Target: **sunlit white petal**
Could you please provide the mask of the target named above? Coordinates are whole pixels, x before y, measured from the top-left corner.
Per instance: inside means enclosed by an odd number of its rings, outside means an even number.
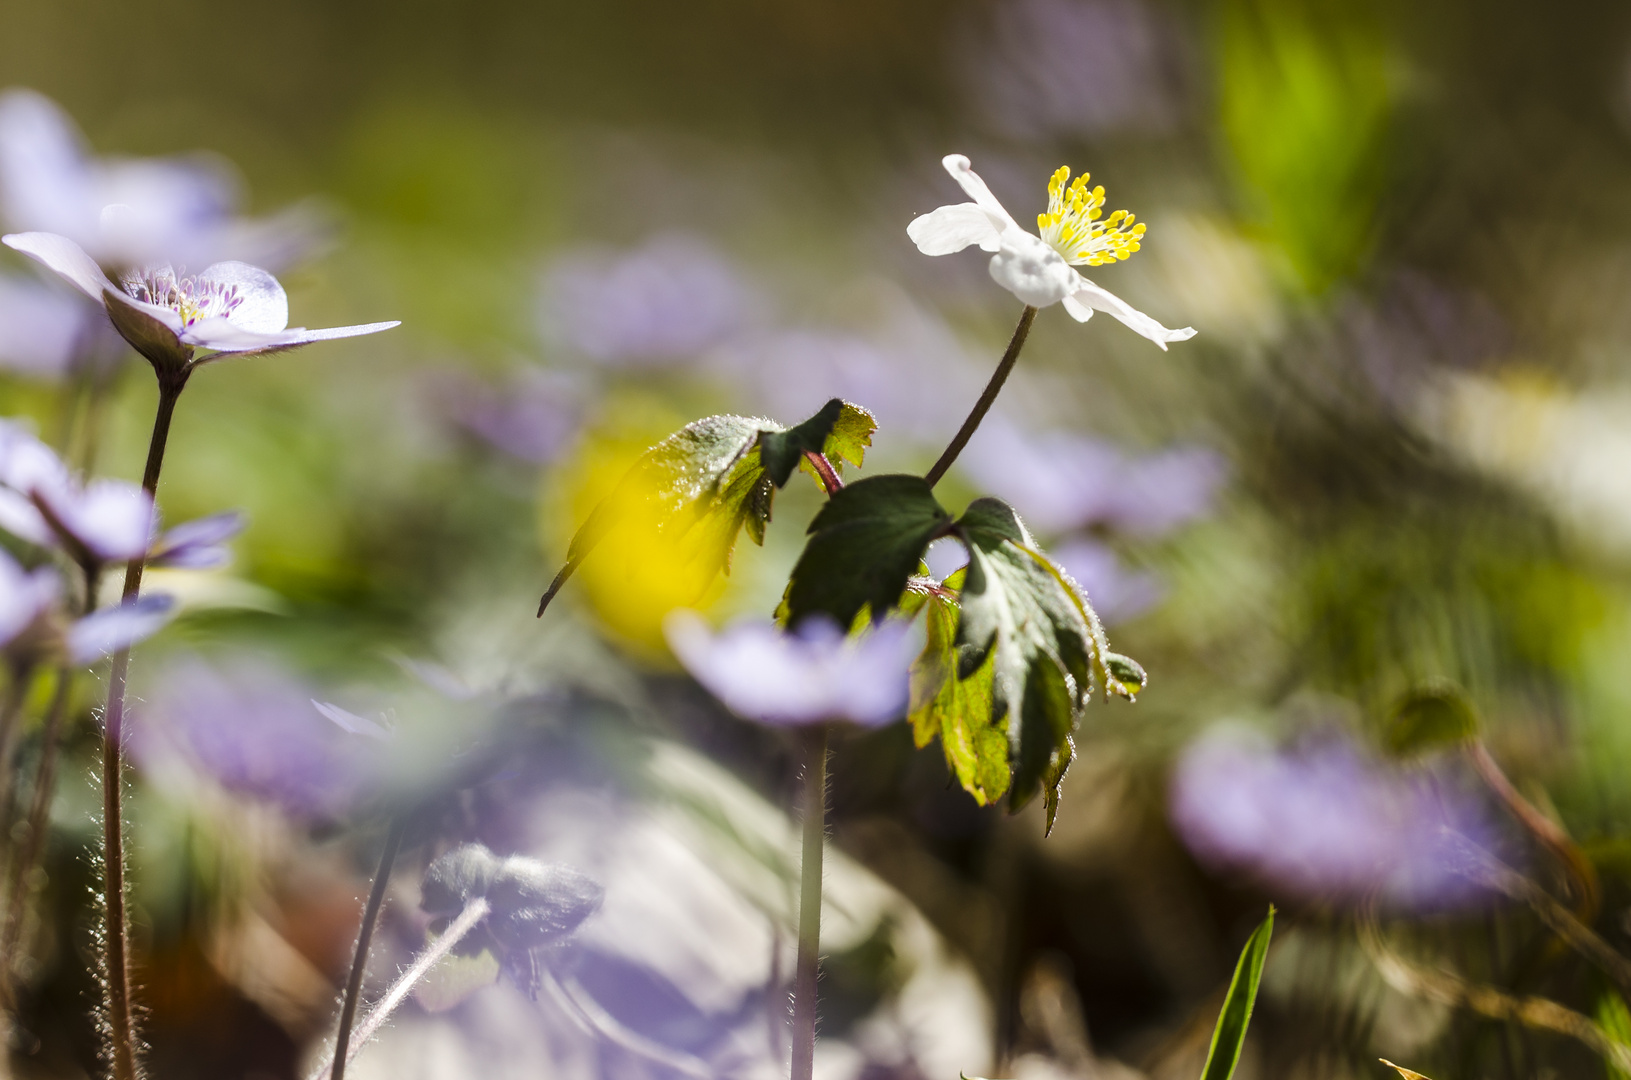
[[[958,153],[944,157],[942,163],[948,172],[980,207],[1002,222],[1004,228],[1019,229],[1017,223],[990,191],[983,179],[973,172],[969,158]]]
[[[1186,340],[1196,335],[1194,328],[1169,329],[1151,317],[1135,309],[1118,297],[1082,278],[1082,286],[1074,295],[1075,300],[1092,308],[1109,314],[1165,350],[1168,342]]]
[[[6,235],[0,241],[45,265],[94,300],[102,302],[104,291],[117,288],[106,276],[93,258],[71,239],[57,234],[44,232],[26,232]]]
[[[986,210],[973,203],[962,203],[942,207],[914,219],[908,226],[908,235],[924,254],[934,256],[956,253],[974,244],[989,252],[998,251],[1003,222]]]

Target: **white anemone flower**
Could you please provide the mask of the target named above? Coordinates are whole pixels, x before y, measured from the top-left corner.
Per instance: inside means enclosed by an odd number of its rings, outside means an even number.
[[[1173,331],[1082,276],[1074,267],[1104,265],[1125,259],[1138,250],[1146,227],[1124,210],[1103,217],[1104,188],[1087,189],[1088,173],[1069,183],[1070,169],[1062,166],[1049,181],[1049,210],[1038,216],[1039,235],[1023,230],[972,169],[968,157],[955,154],[943,158],[943,165],[974,201],[944,206],[914,219],[906,231],[924,254],[935,256],[950,254],[974,245],[993,254],[989,268],[992,278],[1028,305],[1040,308],[1060,302],[1075,320],[1086,323],[1096,309],[1107,313],[1165,350],[1168,342],[1186,340],[1197,332],[1190,327]]]
[[[170,264],[152,265],[123,273],[117,286],[76,241],[53,233],[29,232],[2,236],[0,241],[48,267],[102,306],[120,334],[161,372],[181,372],[199,364],[224,357],[284,350],[317,341],[371,334],[400,325],[395,321],[313,330],[288,326],[288,300],[277,278],[263,269],[237,261],[218,262],[191,276],[180,275]]]

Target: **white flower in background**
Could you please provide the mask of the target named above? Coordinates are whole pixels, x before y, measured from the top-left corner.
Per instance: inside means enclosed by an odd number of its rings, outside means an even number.
[[[972,245],[993,253],[989,268],[992,278],[1027,304],[1039,308],[1060,302],[1076,321],[1086,322],[1096,309],[1107,313],[1166,350],[1167,342],[1188,339],[1196,334],[1192,328],[1171,330],[1080,275],[1074,267],[1105,265],[1128,258],[1139,249],[1146,227],[1123,210],[1103,216],[1104,191],[1102,187],[1087,188],[1087,173],[1068,184],[1070,169],[1061,166],[1049,182],[1049,210],[1038,216],[1039,235],[1024,231],[996,199],[965,156],[953,154],[943,158],[943,165],[974,201],[944,206],[912,220],[907,233],[923,253],[933,256],[952,254]]]
[[[1,236],[0,241],[44,264],[105,308],[111,321],[128,342],[162,372],[176,372],[228,355],[245,355],[283,350],[318,341],[376,333],[400,325],[394,321],[316,330],[288,327],[288,298],[276,278],[265,270],[240,262],[219,262],[192,276],[179,275],[168,263],[126,272],[116,286],[88,253],[70,238],[42,231]]]
[[[742,621],[716,634],[699,615],[683,610],[671,613],[664,627],[672,652],[699,682],[739,716],[769,724],[788,725],[844,720],[874,727],[901,717],[908,699],[908,668],[921,643],[912,643],[907,625],[889,621],[849,638],[832,621],[818,617],[806,619],[794,631],[786,632],[767,622]]]

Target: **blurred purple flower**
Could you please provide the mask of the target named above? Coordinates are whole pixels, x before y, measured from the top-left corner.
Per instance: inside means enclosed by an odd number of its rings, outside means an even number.
[[[71,118],[51,100],[31,90],[15,88],[0,93],[0,220],[8,229],[46,231],[67,236],[106,266],[129,266],[168,261],[198,264],[225,258],[249,258],[285,267],[319,244],[326,230],[313,211],[298,207],[265,221],[248,221],[235,214],[243,193],[229,164],[206,153],[167,159],[95,158]]]
[[[170,622],[175,614],[175,602],[171,596],[160,594],[149,594],[133,599],[124,601],[118,606],[100,609],[75,622],[67,631],[66,642],[69,657],[76,663],[89,663],[123,650],[151,636]]]
[[[908,696],[908,669],[914,654],[907,625],[888,621],[850,639],[832,621],[817,617],[804,620],[796,630],[786,633],[770,623],[743,620],[716,634],[696,613],[682,610],[670,615],[665,625],[666,637],[677,658],[703,686],[741,717],[776,725],[846,720],[869,726],[883,725],[902,716]]]
[[[31,628],[56,602],[60,592],[60,581],[54,570],[47,566],[27,572],[4,550],[0,548],[0,647],[6,647]]]
[[[1099,523],[1136,535],[1156,536],[1207,513],[1227,471],[1217,453],[1200,447],[1175,447],[1142,457],[1132,457],[1107,442],[1079,434],[1057,431],[1032,434],[1002,417],[994,415],[982,426],[958,464],[983,488],[1010,502],[1037,532],[1057,534]]]
[[[1085,590],[1096,612],[1106,624],[1113,624],[1137,616],[1161,600],[1163,588],[1155,574],[1126,569],[1111,548],[1095,540],[1076,538],[1051,548],[1050,554]]]
[[[140,486],[113,479],[95,479],[81,485],[51,450],[15,422],[0,421],[0,527],[27,541],[41,545],[61,545],[80,563],[132,559],[146,552],[155,522],[152,499]]]
[[[0,276],[0,367],[31,377],[53,379],[62,377],[75,361],[83,342],[97,320],[94,310],[72,295],[37,282],[8,276]]]
[[[133,347],[162,371],[178,371],[222,357],[280,351],[319,341],[376,333],[400,325],[395,321],[313,330],[288,327],[288,299],[279,281],[265,270],[240,262],[217,262],[193,277],[181,276],[168,264],[147,266],[124,274],[116,287],[86,251],[69,238],[44,231],[5,235],[0,240],[47,266],[105,308],[114,325]]]
[[[446,420],[501,451],[525,462],[540,464],[553,461],[571,445],[579,430],[584,409],[582,388],[568,375],[529,367],[512,376],[502,388],[489,385],[463,373],[439,373],[429,386],[435,411]]]
[[[1121,131],[1163,132],[1173,128],[1182,111],[1184,58],[1170,23],[1147,0],[1020,0],[994,8],[993,26],[979,28],[964,49],[975,74],[979,103],[997,129],[1006,135],[1037,139],[1062,136],[1098,136]]]
[[[186,659],[162,673],[133,737],[133,753],[140,764],[162,775],[169,756],[178,752],[230,791],[274,803],[292,815],[334,818],[354,803],[374,778],[368,746],[316,711],[313,690],[278,667],[260,659],[240,659],[218,668],[198,659]]]
[[[641,247],[625,254],[592,247],[557,256],[544,271],[540,297],[540,327],[546,339],[560,343],[592,359],[616,366],[651,367],[694,358],[739,330],[752,307],[752,293],[730,262],[705,240],[682,234],[663,234],[650,239]]]
[[[1250,871],[1279,888],[1307,896],[1360,898],[1374,888],[1388,901],[1409,907],[1456,903],[1472,896],[1474,887],[1455,871],[1456,860],[1447,830],[1468,836],[1487,849],[1491,831],[1478,806],[1437,783],[1431,773],[1406,773],[1371,760],[1344,739],[1328,738],[1281,750],[1251,731],[1222,727],[1206,733],[1183,752],[1174,769],[1169,808],[1178,833],[1201,860],[1216,867]]]
[[[236,510],[216,514],[184,523],[167,531],[152,544],[148,556],[149,566],[198,570],[218,568],[229,564],[231,555],[224,542],[240,534],[247,525],[247,514]]]

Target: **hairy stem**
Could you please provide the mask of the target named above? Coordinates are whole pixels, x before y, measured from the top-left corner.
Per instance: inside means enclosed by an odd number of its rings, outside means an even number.
[[[801,881],[793,1012],[791,1080],[812,1080],[815,1037],[821,903],[827,767],[827,726],[823,724],[808,732],[801,862]]]
[[[1038,310],[1035,306],[1027,306],[1024,310],[999,365],[959,431],[925,477],[931,487],[937,484],[950,468],[975,432],[997,397],[1015,365]]]
[[[355,1058],[367,1041],[379,1030],[416,984],[472,930],[492,909],[484,897],[473,898],[441,935],[425,949],[401,975],[359,1026],[345,1056],[347,1062]],[[319,1080],[331,1074],[325,1069],[315,1073],[311,1080]],[[336,1075],[329,1080],[338,1080]]]
[[[105,950],[105,999],[113,1080],[138,1080],[137,1041],[131,1003],[127,913],[125,908],[124,855],[122,820],[123,739],[124,702],[130,655],[129,648],[120,650],[113,658],[105,716],[102,778],[103,807],[104,900],[106,921]],[[156,491],[175,407],[187,380],[185,374],[160,376],[157,410],[141,485],[151,497]],[[122,598],[126,603],[138,597],[146,560],[145,553],[128,562]]]
[[[333,1080],[342,1080],[348,1060],[348,1049],[372,937],[394,862],[400,846],[406,822],[406,814],[397,814],[391,821],[369,896],[365,907],[341,1012],[331,1075]]]

